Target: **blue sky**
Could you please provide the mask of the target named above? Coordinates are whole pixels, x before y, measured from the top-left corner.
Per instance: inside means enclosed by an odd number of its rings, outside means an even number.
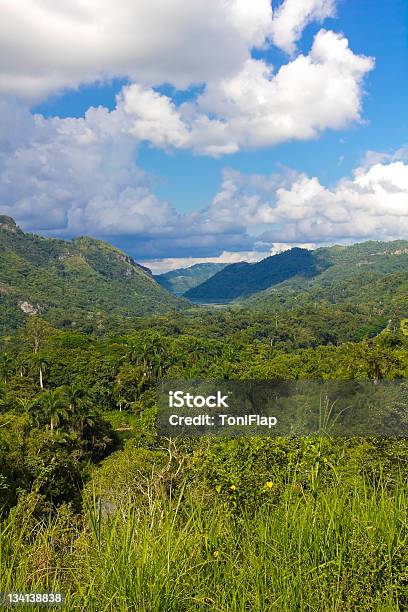
[[[168,0],[175,5],[168,25],[185,45],[173,53],[162,41],[168,34],[158,32],[156,41],[145,40],[146,49],[130,50],[126,68],[108,67],[111,58],[100,57],[93,67],[83,67],[79,58],[49,60],[54,40],[33,65],[28,86],[26,69],[14,64],[15,75],[2,88],[8,115],[17,113],[16,125],[31,120],[26,113],[43,115],[42,125],[32,126],[31,142],[23,143],[17,127],[7,133],[8,145],[24,159],[19,168],[6,167],[5,178],[24,174],[29,186],[0,194],[24,229],[69,237],[85,232],[109,240],[161,269],[200,260],[256,258],[294,244],[314,245],[374,238],[393,239],[408,228],[394,217],[408,214],[408,197],[405,193],[408,91],[407,1],[401,0],[385,3],[374,0],[310,0],[312,9],[308,15],[295,15],[300,0],[275,1],[272,30],[268,22],[267,1],[230,0],[231,15],[223,15],[225,38],[232,41],[229,48],[200,13],[202,2],[184,19],[213,41],[214,58],[207,61],[208,49],[205,43],[195,59],[197,42],[189,38],[176,16],[183,8],[183,0]],[[304,102],[290,99],[292,81],[303,73],[294,71],[300,56],[309,57],[321,30],[349,40],[348,56],[336,39],[326,35],[318,61],[321,75],[314,72],[316,57],[309,62],[311,90]],[[73,192],[64,181],[64,165],[73,176],[82,154],[89,163],[89,175],[81,179]],[[274,101],[270,80],[289,65],[294,72],[277,93],[286,103]],[[146,20],[153,19],[154,3],[136,0]],[[35,150],[50,154],[42,167],[28,162]],[[79,132],[90,137],[87,152],[75,149]],[[321,100],[326,87],[338,93],[325,107]],[[102,4],[114,28],[115,8],[106,0]],[[293,213],[293,202],[299,190],[303,199],[301,213]],[[279,132],[279,113],[295,126]],[[32,22],[42,29],[46,13],[35,13]],[[96,2],[85,0],[90,15],[97,20]],[[90,107],[105,106],[104,114],[84,115]],[[261,65],[272,71],[267,78],[255,76]],[[103,193],[97,189],[106,176],[110,184]],[[262,114],[272,107],[270,120],[262,124]],[[245,97],[258,87],[250,108]],[[16,58],[24,42],[14,38]],[[4,17],[13,25],[15,6]],[[207,128],[197,127],[204,118],[211,121]],[[34,56],[43,43],[33,40]],[[237,97],[225,107],[224,100],[227,95]],[[357,201],[363,187],[371,193]],[[54,15],[59,25],[66,16]],[[341,63],[331,57],[343,53]],[[232,18],[235,31],[228,36]],[[244,69],[250,57],[256,62]],[[389,194],[384,192],[384,184],[390,184]],[[370,217],[365,231],[364,214]],[[94,168],[95,184],[89,184]],[[236,37],[237,9],[240,20]],[[253,30],[245,25],[254,20]]]

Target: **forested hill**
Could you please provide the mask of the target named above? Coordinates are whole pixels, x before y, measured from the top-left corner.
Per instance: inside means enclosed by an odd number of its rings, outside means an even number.
[[[226,301],[248,296],[252,294],[284,281],[296,275],[311,277],[319,273],[329,266],[330,262],[315,255],[315,253],[302,248],[294,248],[288,251],[264,259],[257,263],[251,264],[244,262],[229,265],[208,280],[185,294],[189,299],[206,302]]]
[[[332,262],[330,266],[320,274],[310,278],[298,276],[256,294],[245,300],[246,306],[264,309],[268,307],[273,309],[280,305],[286,308],[326,303],[339,305],[346,302],[352,305],[375,305],[394,313],[407,314],[408,277],[408,242],[404,241],[386,242],[368,242],[345,247],[338,246],[314,251]]]
[[[137,316],[150,313],[163,312],[182,307],[187,303],[168,292],[157,284],[149,271],[136,263],[128,256],[107,243],[87,237],[82,237],[71,241],[47,238],[24,233],[10,217],[0,216],[0,333],[11,331],[24,321],[29,314],[39,314],[53,324],[69,328],[78,326],[83,329],[96,330],[108,320]]]
[[[168,290],[178,295],[182,295],[190,289],[204,282],[218,272],[224,268],[229,264],[217,263],[200,263],[187,268],[182,268],[174,270],[158,275],[154,277],[159,284]]]
[[[408,241],[377,242],[373,241],[347,246],[337,246],[321,248],[312,251],[296,248],[267,258],[255,264],[241,263],[228,266],[200,285],[188,291],[185,296],[196,302],[220,302],[246,298],[253,296],[249,304],[274,302],[281,292],[288,293],[307,291],[316,298],[321,298],[336,294],[336,299],[341,299],[345,291],[358,285],[377,281],[391,274],[405,273],[408,269]],[[336,289],[341,284],[341,292]]]

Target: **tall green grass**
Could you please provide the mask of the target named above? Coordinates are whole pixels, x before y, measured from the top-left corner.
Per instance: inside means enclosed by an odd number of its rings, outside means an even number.
[[[92,503],[81,518],[76,517],[65,507],[51,520],[39,522],[25,509],[16,510],[3,522],[0,532],[0,590],[64,590],[67,595],[64,609],[97,612],[147,611],[151,612],[216,611],[246,612],[251,611],[395,611],[408,609],[407,504],[407,487],[402,478],[390,490],[383,480],[375,486],[363,484],[353,487],[340,484],[322,487],[310,494],[288,482],[271,501],[254,508],[230,508],[214,495],[192,493],[188,486],[182,487],[175,499],[149,498],[143,506],[128,504],[105,517],[98,502]]]

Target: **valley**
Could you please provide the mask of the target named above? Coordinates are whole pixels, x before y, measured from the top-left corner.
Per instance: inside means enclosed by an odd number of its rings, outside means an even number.
[[[254,264],[234,264],[217,271],[179,297],[155,281],[148,269],[108,244],[87,237],[65,242],[22,233],[11,219],[0,217],[0,500],[1,504],[0,537],[5,571],[0,578],[1,591],[32,585],[38,591],[56,587],[67,594],[66,609],[108,610],[121,592],[123,610],[136,609],[191,610],[205,609],[196,602],[214,598],[226,609],[258,609],[258,599],[277,598],[290,611],[300,599],[316,610],[334,596],[343,610],[355,610],[355,599],[367,602],[368,609],[403,609],[408,603],[406,585],[407,442],[405,438],[313,436],[210,438],[164,437],[157,434],[157,386],[164,381],[290,381],[335,380],[377,385],[379,381],[402,381],[401,409],[405,411],[408,393],[402,382],[408,378],[408,307],[407,242],[366,243],[308,251],[296,248]],[[321,580],[316,583],[306,579],[317,567]],[[174,280],[186,274],[175,270]]]

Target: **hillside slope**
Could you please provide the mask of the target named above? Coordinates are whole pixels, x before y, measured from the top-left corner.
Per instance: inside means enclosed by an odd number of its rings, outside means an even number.
[[[406,300],[408,284],[408,241],[400,241],[378,242],[373,241],[347,246],[337,246],[319,249],[313,252],[317,257],[331,263],[329,267],[312,278],[303,277],[299,275],[255,294],[244,301],[247,306],[272,307],[285,304],[285,306],[326,302],[336,304],[347,302],[352,303],[378,303],[394,304],[398,311],[407,308]]]
[[[107,243],[87,237],[79,238],[71,241],[46,238],[22,232],[11,218],[0,215],[0,332],[15,328],[30,314],[39,314],[54,324],[69,327],[89,321],[91,327],[98,318],[130,317],[150,313],[163,312],[184,306],[184,301],[170,294],[158,285],[150,273],[131,258]]]
[[[282,291],[287,296],[293,293],[298,296],[299,292],[306,291],[313,300],[326,299],[334,301],[344,299],[346,295],[352,296],[356,284],[368,286],[385,276],[396,273],[403,273],[408,270],[408,241],[399,240],[390,242],[379,242],[373,241],[347,246],[337,246],[320,248],[313,251],[296,248],[267,258],[255,264],[241,263],[228,266],[205,282],[186,293],[185,296],[194,301],[206,303],[226,302],[244,299],[247,305],[275,303],[282,298]]]
[[[200,263],[187,268],[181,268],[169,271],[169,272],[154,276],[155,279],[161,286],[177,295],[181,295],[193,288],[204,282],[226,267],[229,264],[217,263]]]
[[[202,302],[216,302],[229,301],[239,298],[243,298],[298,275],[308,278],[315,276],[330,266],[331,262],[309,250],[298,248],[294,248],[290,250],[264,259],[259,262],[251,264],[245,262],[229,265],[202,284],[186,292],[185,296],[193,301]]]

